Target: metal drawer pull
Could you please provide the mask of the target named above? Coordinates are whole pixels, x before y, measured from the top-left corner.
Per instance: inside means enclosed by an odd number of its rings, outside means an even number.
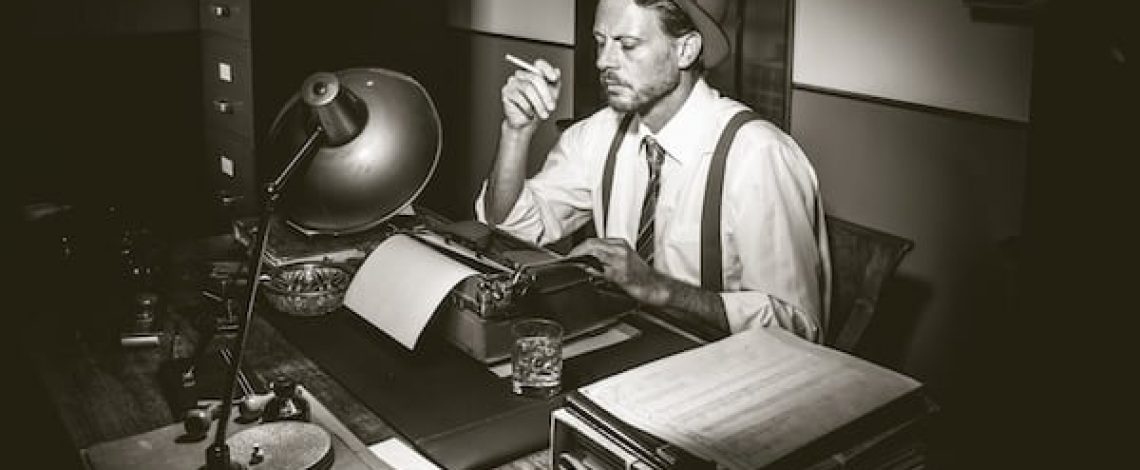
[[[230,15],[230,9],[228,6],[219,4],[212,4],[210,7],[212,13],[215,18],[222,19],[228,18]]]
[[[214,109],[218,112],[222,114],[232,114],[234,106],[230,101],[218,99],[213,101]]]

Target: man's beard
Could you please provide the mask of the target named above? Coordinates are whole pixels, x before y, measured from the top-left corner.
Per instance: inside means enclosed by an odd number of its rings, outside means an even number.
[[[641,114],[647,113],[653,106],[677,87],[680,81],[678,75],[670,77],[670,79],[650,84],[647,88],[635,89],[627,82],[618,78],[603,73],[599,79],[604,88],[611,84],[615,84],[633,92],[629,100],[622,100],[620,96],[612,95],[607,92],[607,105],[620,113],[626,113],[635,111]]]

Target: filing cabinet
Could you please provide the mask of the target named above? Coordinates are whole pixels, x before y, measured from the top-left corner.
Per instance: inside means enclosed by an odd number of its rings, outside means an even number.
[[[432,44],[439,44],[445,25],[443,2],[407,2],[395,0],[327,0],[323,1],[219,0],[198,0],[200,34],[204,131],[203,157],[210,175],[208,179],[216,193],[238,198],[235,215],[250,215],[258,212],[262,184],[275,177],[279,167],[292,155],[271,155],[263,149],[274,117],[310,74],[321,71],[331,72],[350,67],[379,67],[393,69],[415,77],[432,93],[439,71]]]

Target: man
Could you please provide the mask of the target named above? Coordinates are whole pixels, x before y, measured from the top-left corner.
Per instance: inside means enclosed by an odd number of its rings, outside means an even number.
[[[597,237],[574,248],[570,255],[594,255],[603,265],[603,275],[644,305],[681,315],[729,333],[756,326],[780,326],[813,341],[821,341],[829,290],[829,263],[823,214],[815,174],[804,154],[791,138],[769,123],[757,120],[745,124],[736,134],[727,153],[720,212],[721,274],[716,291],[700,286],[702,205],[713,150],[727,122],[746,107],[720,95],[702,79],[703,71],[724,59],[729,49],[727,37],[713,15],[724,10],[725,0],[600,0],[593,28],[597,51],[596,63],[609,106],[568,128],[551,151],[540,173],[525,179],[527,149],[537,124],[551,115],[558,95],[560,72],[541,59],[534,64],[537,73],[520,69],[502,88],[504,115],[497,157],[475,209],[479,219],[542,245],[558,240],[593,219]]]

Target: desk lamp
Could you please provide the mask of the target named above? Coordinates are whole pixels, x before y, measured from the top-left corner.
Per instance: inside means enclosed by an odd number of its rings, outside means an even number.
[[[431,98],[420,84],[410,77],[393,71],[376,68],[352,68],[333,73],[321,72],[311,75],[304,81],[298,94],[287,101],[271,126],[267,141],[270,152],[283,156],[291,155],[275,179],[266,186],[255,246],[250,250],[249,290],[226,389],[223,394],[213,443],[206,450],[206,470],[242,469],[243,465],[231,459],[226,437],[226,427],[230,417],[262,270],[266,244],[279,199],[287,222],[307,234],[345,234],[369,229],[385,221],[410,204],[427,185],[438,161],[442,139],[440,119]],[[284,192],[286,185],[295,181],[295,186]]]

